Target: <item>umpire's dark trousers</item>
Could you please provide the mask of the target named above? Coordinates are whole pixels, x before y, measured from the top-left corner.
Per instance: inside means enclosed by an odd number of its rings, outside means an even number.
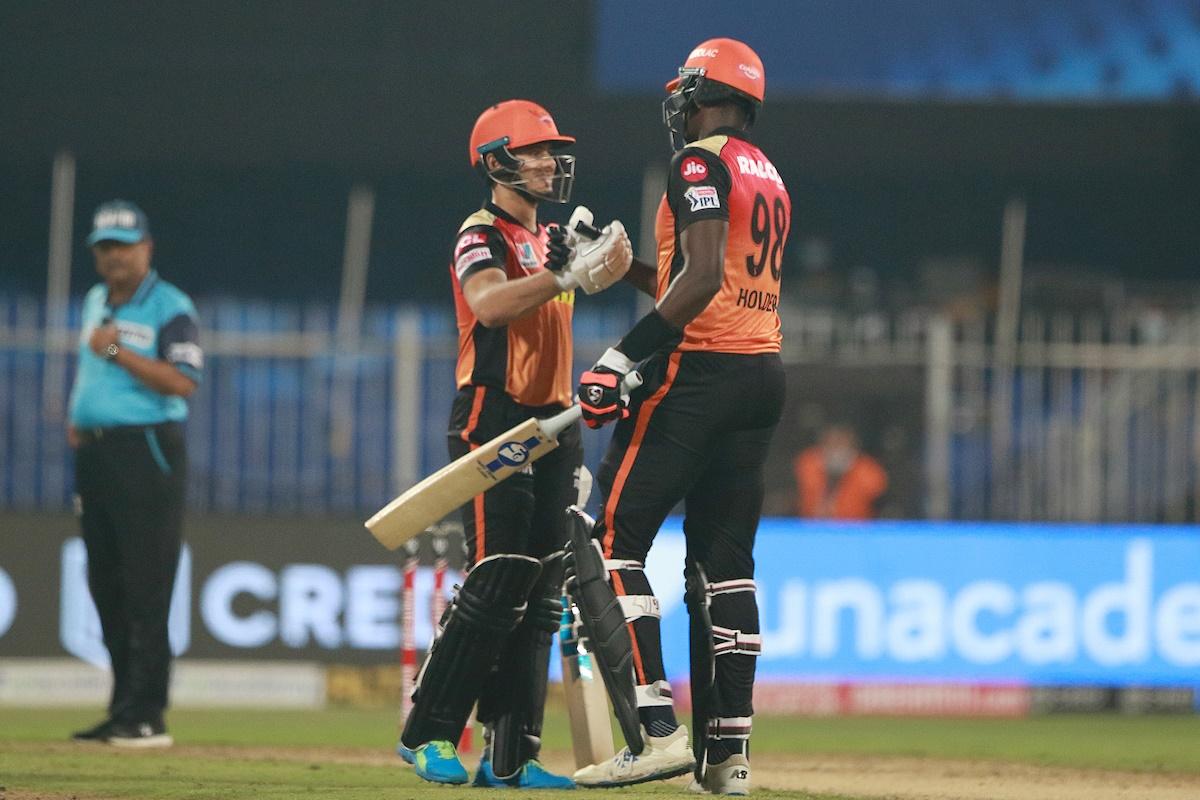
[[[80,431],[80,445],[76,453],[76,485],[82,507],[82,530],[88,557],[88,584],[100,617],[104,642],[110,654],[114,679],[109,715],[115,720],[134,723],[160,721],[167,702],[171,655],[168,640],[168,613],[180,551],[186,460],[182,427],[174,422],[145,427],[124,427]]]

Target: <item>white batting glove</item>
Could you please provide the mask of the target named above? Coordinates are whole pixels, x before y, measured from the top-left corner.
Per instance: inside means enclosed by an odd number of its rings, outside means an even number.
[[[586,240],[591,238],[579,232],[579,225],[592,229],[594,221],[594,215],[586,206],[579,205],[573,211],[566,226],[571,246],[576,246],[581,239]]]
[[[623,225],[619,220],[615,220],[602,230],[601,237],[592,241],[581,236],[577,238],[575,257],[570,266],[570,271],[577,279],[581,288],[588,294],[594,294],[608,288],[623,277],[629,270],[632,260],[632,247]]]
[[[566,226],[551,226],[549,247],[550,257],[545,266],[556,274],[555,281],[561,290],[572,290],[580,286],[580,277],[574,264],[577,255],[580,241],[591,241],[590,236],[581,232],[580,228],[595,230],[592,226],[594,215],[587,207],[580,205],[574,209]]]

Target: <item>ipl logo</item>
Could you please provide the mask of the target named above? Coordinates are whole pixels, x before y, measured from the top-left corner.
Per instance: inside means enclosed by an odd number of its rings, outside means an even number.
[[[526,446],[522,443],[513,441],[503,444],[499,449],[497,453],[498,459],[505,465],[511,467],[521,466],[529,457],[529,452]]]

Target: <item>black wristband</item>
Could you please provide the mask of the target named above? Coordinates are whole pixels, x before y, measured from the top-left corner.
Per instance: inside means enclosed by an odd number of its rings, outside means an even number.
[[[668,343],[681,337],[683,332],[671,324],[654,308],[640,320],[635,325],[618,344],[617,349],[634,362],[642,361]]]

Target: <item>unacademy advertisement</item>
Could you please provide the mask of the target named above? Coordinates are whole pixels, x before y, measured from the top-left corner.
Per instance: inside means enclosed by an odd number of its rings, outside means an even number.
[[[757,674],[776,679],[801,677],[820,680],[1021,682],[1030,684],[1193,685],[1200,680],[1200,530],[1190,527],[892,523],[844,524],[767,520],[761,526],[755,551],[763,646]],[[673,678],[687,675],[687,613],[682,601],[683,536],[676,521],[660,533],[648,566],[652,584],[663,601],[665,661]]]

